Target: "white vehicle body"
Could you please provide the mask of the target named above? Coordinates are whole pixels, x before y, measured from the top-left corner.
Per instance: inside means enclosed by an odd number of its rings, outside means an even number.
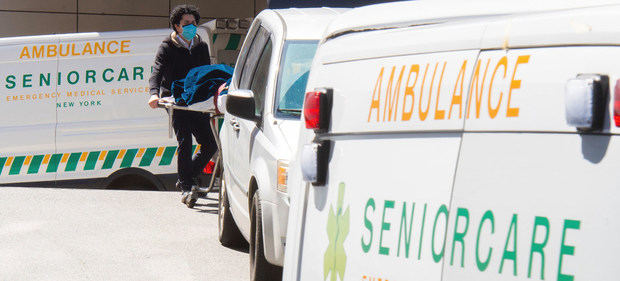
[[[300,121],[298,115],[287,115],[278,111],[277,90],[289,86],[278,84],[279,77],[283,75],[281,69],[288,44],[307,42],[312,43],[312,51],[307,61],[307,67],[289,71],[290,75],[299,77],[306,73],[311,63],[315,48],[328,22],[338,14],[338,10],[323,8],[307,9],[265,10],[256,17],[248,33],[237,62],[229,91],[228,103],[236,90],[252,90],[256,103],[256,107],[263,113],[257,115],[258,120],[248,120],[226,113],[220,136],[222,147],[227,199],[230,203],[230,211],[239,230],[246,240],[251,241],[251,229],[250,208],[254,194],[259,194],[262,208],[262,217],[264,244],[264,255],[269,263],[280,266],[283,260],[286,225],[288,218],[289,200],[285,188],[277,189],[278,178],[277,168],[286,169],[292,154],[296,147]],[[299,112],[305,88],[305,82],[299,90]],[[283,170],[281,176],[285,176],[287,171]]]
[[[146,105],[149,95],[148,81],[156,51],[163,39],[171,33],[170,29],[68,34],[5,38],[0,38],[0,111],[4,115],[0,120],[0,185],[21,185],[83,187],[137,187],[162,190],[175,190],[177,141],[168,137],[168,118],[165,110],[152,110]],[[216,53],[218,44],[230,52],[237,52],[246,29],[224,30],[208,27],[206,23],[197,30],[204,40],[208,40],[211,49]],[[222,40],[235,41],[230,44],[217,43]],[[212,34],[221,34],[218,41]],[[214,54],[211,59],[220,59]]]
[[[620,74],[616,58],[620,57],[620,27],[615,22],[620,15],[620,3],[560,1],[526,2],[479,1],[467,2],[416,1],[364,7],[345,13],[332,22],[318,48],[307,85],[307,92],[323,89],[333,90],[330,127],[324,134],[301,128],[296,162],[290,164],[289,185],[291,204],[283,280],[422,280],[426,281],[499,280],[617,280],[620,270],[613,258],[620,248],[616,233],[620,230],[620,221],[615,218],[620,193],[617,174],[620,169],[620,130],[614,122],[614,86]],[[583,132],[568,122],[575,114],[573,98],[588,91],[574,85],[599,85],[580,75],[593,73],[609,79],[605,108],[597,116],[603,118],[602,128]],[[330,142],[325,185],[314,185],[302,180],[302,168],[312,163],[301,158],[316,141]]]

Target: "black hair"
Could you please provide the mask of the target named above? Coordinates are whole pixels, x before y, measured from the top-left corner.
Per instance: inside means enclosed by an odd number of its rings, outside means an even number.
[[[174,29],[174,25],[179,24],[183,16],[183,15],[188,14],[193,15],[195,18],[197,24],[200,20],[200,15],[198,11],[198,8],[192,5],[184,4],[183,5],[179,5],[174,8],[171,12],[170,16],[170,20],[171,28]]]

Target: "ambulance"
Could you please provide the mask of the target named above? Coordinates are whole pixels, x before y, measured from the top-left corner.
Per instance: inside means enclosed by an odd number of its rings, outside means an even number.
[[[0,185],[75,187],[96,188],[124,188],[158,190],[175,190],[177,141],[169,136],[167,113],[163,110],[152,110],[146,105],[149,95],[148,81],[156,50],[164,38],[170,34],[170,29],[49,35],[7,38],[0,38],[0,167]],[[212,63],[234,64],[251,19],[217,19],[200,26],[197,33],[208,42]]]
[[[308,79],[296,161],[290,163],[288,185],[291,200],[284,265],[283,280],[433,281],[494,280],[618,280],[620,270],[614,255],[620,251],[619,233],[620,167],[620,47],[620,4],[616,1],[421,1],[366,6],[340,15],[329,25],[318,47]]]

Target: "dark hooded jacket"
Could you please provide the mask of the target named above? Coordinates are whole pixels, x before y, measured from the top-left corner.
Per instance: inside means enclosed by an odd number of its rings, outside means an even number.
[[[164,97],[171,96],[171,86],[173,81],[185,78],[191,68],[210,64],[210,58],[207,44],[198,37],[190,51],[177,41],[176,34],[174,31],[171,35],[164,39],[157,52],[152,70],[152,74],[149,80],[150,94],[155,95],[159,94],[160,97]]]

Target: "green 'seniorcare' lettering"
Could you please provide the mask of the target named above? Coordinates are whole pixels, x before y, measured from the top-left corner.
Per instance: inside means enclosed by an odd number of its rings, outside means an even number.
[[[575,254],[575,246],[566,245],[566,240],[565,240],[568,229],[579,230],[580,228],[580,221],[570,220],[565,220],[563,229],[562,234],[560,253],[558,267],[558,272],[557,281],[572,281],[575,279],[573,275],[563,273],[563,259],[565,255],[571,255],[571,256]]]
[[[446,205],[441,205],[435,217],[432,234],[431,247],[434,262],[440,262],[444,255],[445,247],[445,234],[447,230],[449,215]],[[445,227],[442,235],[436,233],[438,220],[441,214],[444,214],[445,218]],[[441,249],[439,253],[435,253],[435,242],[437,237],[442,240],[441,245]]]
[[[404,236],[404,242],[405,254],[406,258],[409,258],[410,246],[411,239],[412,235],[413,221],[415,207],[415,203],[412,204],[411,213],[409,223],[407,223],[407,203],[403,201],[403,205],[401,219],[398,242],[397,255],[400,258],[401,242]]]
[[[560,221],[544,216],[522,217],[518,214],[498,215],[502,212],[491,210],[480,212],[476,209],[455,206],[451,211],[445,204],[432,204],[393,200],[379,200],[370,197],[363,208],[363,223],[361,227],[361,250],[368,255],[377,255],[384,259],[414,259],[410,253],[417,253],[417,259],[421,262],[442,263],[444,259],[449,257],[450,262],[445,265],[463,268],[475,267],[478,273],[508,275],[535,280],[548,280],[545,268],[558,266],[556,281],[576,281],[574,263],[566,261],[576,255],[576,241],[574,237],[581,227],[581,221],[566,219]],[[548,252],[550,248],[560,249],[559,255],[550,260]],[[529,249],[518,255],[519,242],[525,243],[520,249]],[[427,211],[429,224],[433,224],[426,227]],[[448,234],[448,226],[453,227]],[[398,247],[393,251],[394,246]]]
[[[51,73],[46,73],[48,74],[40,74],[39,77],[39,86],[41,87],[45,86],[43,84],[46,86],[50,86],[51,80]]]
[[[96,70],[92,69],[84,70],[72,70],[67,72],[47,73],[27,73],[19,75],[13,74],[5,75],[4,80],[4,89],[15,90],[20,88],[31,88],[37,85],[40,87],[48,86],[59,86],[64,84],[75,85],[80,83],[87,84],[93,84],[102,81],[106,83],[129,81],[137,81],[145,79],[144,67],[138,66],[132,67],[122,67],[117,69],[109,68]],[[52,81],[56,81],[56,85],[52,85]],[[53,75],[57,78],[52,79]]]
[[[13,75],[8,75],[5,80],[6,80],[5,88],[6,87],[8,89],[14,89],[16,85],[15,79],[17,78]]]
[[[465,247],[465,243],[464,238],[468,230],[469,226],[469,210],[462,208],[458,208],[455,223],[452,247],[452,253],[450,263],[450,265],[453,265],[454,259],[455,248],[456,242],[460,242],[462,251],[461,254],[461,267],[464,267]],[[458,231],[459,225],[459,219],[464,217],[465,222],[463,231]]]
[[[499,269],[499,273],[502,273],[505,260],[513,260],[513,275],[517,277],[517,214],[514,214],[509,228],[500,265]],[[513,251],[508,250],[510,240],[514,243],[512,245]]]
[[[383,215],[382,219],[380,236],[379,249],[379,254],[384,255],[389,255],[389,248],[387,247],[383,247],[383,234],[385,230],[389,231],[391,227],[390,223],[385,222],[385,217],[387,209],[393,209],[394,207],[394,201],[388,200],[386,200],[384,204]]]
[[[26,88],[32,87],[32,74],[24,74],[23,77],[23,87]]]
[[[366,205],[364,213],[365,218],[364,219],[365,226],[368,230],[369,232],[369,236],[367,244],[366,242],[365,244],[363,236],[361,242],[362,248],[365,253],[368,253],[370,249],[372,244],[373,234],[373,226],[372,222],[368,219],[368,210],[370,206],[372,208],[372,212],[374,212],[375,208],[375,202],[373,198],[369,198]]]
[[[476,263],[478,268],[482,273],[486,270],[490,262],[493,249],[490,246],[485,261],[480,260],[480,239],[482,231],[483,226],[487,220],[489,221],[491,230],[490,231],[491,235],[495,233],[495,222],[493,213],[490,209],[484,213],[481,219],[478,229],[477,237],[476,242]]]
[[[544,272],[545,258],[544,249],[548,241],[549,235],[549,220],[545,217],[539,217],[535,217],[533,232],[532,235],[531,249],[530,252],[528,270],[528,278],[531,278],[532,269],[532,265],[534,252],[537,252],[540,256],[540,279],[544,281]],[[536,242],[537,231],[539,227],[544,227],[544,237],[542,242]]]
[[[424,229],[426,217],[427,208],[427,204],[424,204],[423,215],[423,217],[421,227],[419,243],[418,260],[422,259],[421,258],[421,254],[422,250]]]

